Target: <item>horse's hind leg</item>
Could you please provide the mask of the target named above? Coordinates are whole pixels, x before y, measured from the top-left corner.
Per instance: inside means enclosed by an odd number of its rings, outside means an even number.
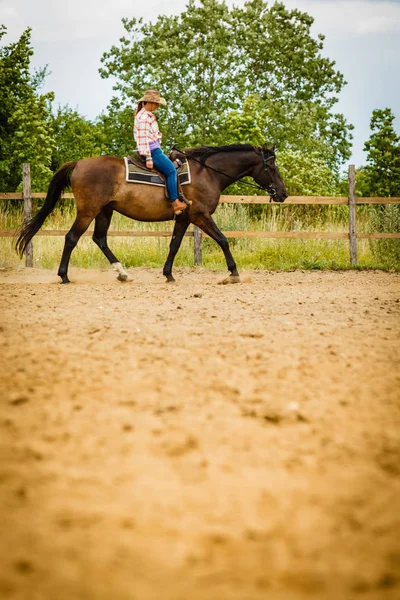
[[[174,278],[172,275],[172,268],[175,257],[179,249],[184,235],[187,229],[190,222],[188,216],[184,213],[177,217],[174,228],[170,244],[170,249],[163,271],[163,275],[167,278],[167,282],[175,282]]]
[[[93,219],[94,215],[89,216],[87,215],[81,215],[78,213],[73,225],[65,237],[65,241],[64,248],[58,272],[58,274],[61,278],[63,283],[65,284],[70,282],[68,278],[68,268],[71,254],[80,238],[86,231]]]
[[[194,224],[200,228],[208,235],[218,243],[224,254],[228,269],[231,273],[229,279],[224,280],[223,283],[239,283],[240,279],[235,262],[229,247],[229,243],[227,239],[210,216],[205,214],[199,214],[192,219]]]
[[[127,280],[128,275],[121,264],[109,248],[107,241],[107,233],[111,220],[113,212],[112,207],[106,206],[102,210],[95,218],[95,227],[93,235],[93,240],[97,245],[118,273],[118,280],[123,281]]]

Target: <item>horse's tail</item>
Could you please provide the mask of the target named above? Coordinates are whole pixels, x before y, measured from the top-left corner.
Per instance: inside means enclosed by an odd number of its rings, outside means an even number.
[[[54,175],[50,182],[45,201],[42,207],[34,217],[22,227],[16,242],[16,249],[21,258],[28,244],[41,227],[46,219],[54,209],[61,196],[64,189],[70,185],[70,180],[71,174],[78,161],[65,163]]]

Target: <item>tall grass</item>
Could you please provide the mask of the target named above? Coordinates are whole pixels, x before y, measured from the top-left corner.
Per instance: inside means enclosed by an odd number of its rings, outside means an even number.
[[[229,241],[239,268],[278,270],[309,269],[350,269],[348,241],[343,240],[248,239],[243,238],[234,238]],[[258,208],[256,217],[249,206],[223,204],[216,211],[215,218],[218,225],[223,231],[317,231],[348,232],[348,206],[288,206],[266,205]],[[168,254],[169,238],[127,238],[109,237],[109,245],[120,261],[127,267],[143,266],[161,268]],[[381,240],[360,240],[358,244],[358,268],[400,271],[400,240],[393,240],[388,243]],[[357,207],[358,231],[381,231],[383,218],[386,230],[395,231],[397,226],[398,207],[389,205],[373,212],[370,207]],[[63,237],[38,237],[34,238],[34,264],[38,267],[56,269],[59,263],[64,241]],[[89,237],[83,237],[72,254],[71,265],[89,268],[108,268],[108,261]],[[120,231],[172,231],[173,223],[144,223],[133,221],[115,212],[110,229]],[[55,211],[46,221],[44,229],[69,229],[75,217],[73,201],[65,201],[63,207]],[[212,239],[203,241],[203,263],[206,268],[225,270],[226,266],[222,252]],[[0,229],[19,229],[22,222],[22,207],[10,203],[0,211]],[[0,267],[14,267],[24,264],[16,255],[11,238],[0,238]],[[176,266],[193,266],[193,238],[185,238],[175,261]]]
[[[400,232],[400,205],[387,205],[385,206],[370,206],[368,212],[368,219],[367,224],[370,231],[381,232]],[[391,240],[380,239],[375,241],[371,246],[371,251],[374,258],[379,260],[383,258],[386,263],[395,265],[400,263],[400,240],[393,239]]]

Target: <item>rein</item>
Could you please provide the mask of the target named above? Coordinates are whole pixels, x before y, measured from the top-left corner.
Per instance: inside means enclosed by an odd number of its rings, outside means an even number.
[[[271,185],[265,188],[259,185],[248,182],[241,181],[241,178],[237,179],[230,175],[216,169],[206,164],[202,161],[193,157],[189,157],[185,152],[181,150],[174,144],[171,149],[179,152],[183,154],[186,158],[194,161],[200,164],[207,169],[211,170],[215,172],[231,179],[238,184],[255,188],[255,189],[268,192],[270,195],[275,196],[275,188]],[[267,169],[267,161],[275,157],[272,155],[266,158],[262,149],[261,150],[261,155],[263,163],[263,170],[266,171]],[[271,197],[270,200],[271,203]]]

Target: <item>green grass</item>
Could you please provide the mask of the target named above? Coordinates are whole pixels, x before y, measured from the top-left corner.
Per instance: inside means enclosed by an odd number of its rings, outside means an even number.
[[[353,268],[349,262],[349,246],[347,240],[250,239],[233,237],[230,241],[231,250],[240,269],[261,269],[285,271],[297,269],[378,269],[392,271],[400,271],[400,240],[359,240],[358,245],[358,264]],[[347,206],[269,206],[257,207],[257,215],[245,205],[224,205],[218,208],[215,217],[220,228],[224,231],[234,230],[251,231],[316,231],[347,232]],[[168,254],[169,238],[127,238],[109,237],[109,244],[118,259],[127,267],[162,267]],[[34,238],[34,266],[57,270],[64,242],[64,237],[38,237]],[[86,268],[108,268],[108,262],[92,240],[86,237],[81,239],[71,258],[71,265]],[[173,223],[144,223],[133,221],[115,213],[110,229],[122,231],[159,231],[172,230]],[[225,270],[226,266],[222,252],[212,240],[203,240],[203,264],[207,269]],[[44,229],[69,229],[74,219],[75,210],[72,204],[68,204],[61,210],[56,210],[47,220]],[[25,264],[15,254],[12,238],[0,238],[0,267],[14,267]],[[0,212],[0,229],[19,229],[23,215],[12,205]],[[175,266],[193,266],[193,238],[185,238],[175,261]],[[376,224],[368,211],[360,207],[358,211],[358,231],[376,230]]]

